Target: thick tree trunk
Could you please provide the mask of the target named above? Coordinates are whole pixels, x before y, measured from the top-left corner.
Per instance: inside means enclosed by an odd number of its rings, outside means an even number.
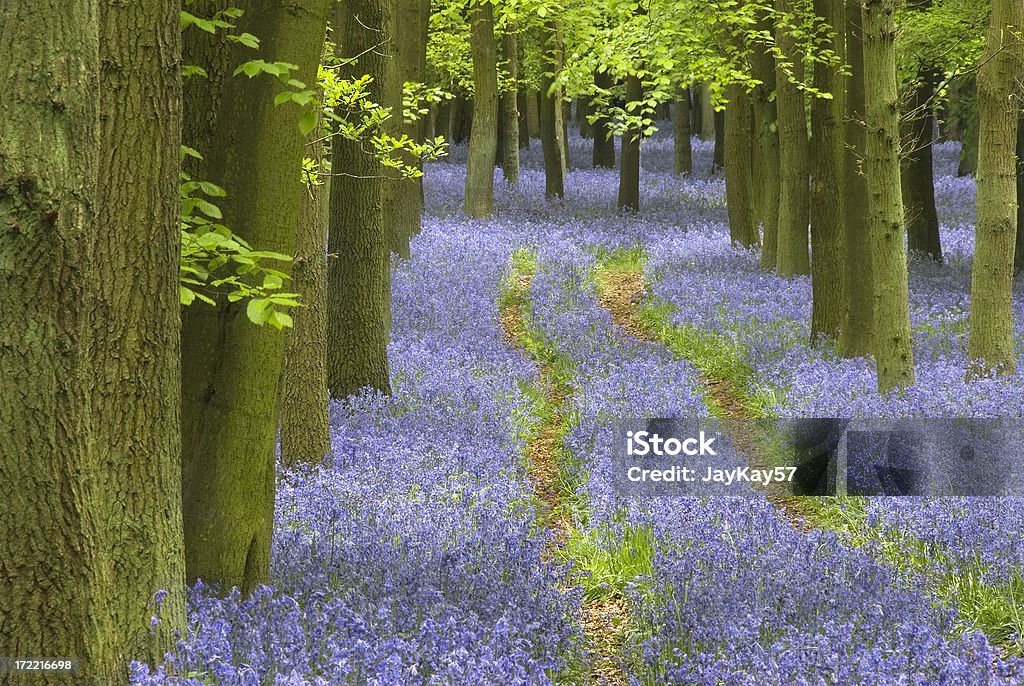
[[[742,85],[728,85],[726,89],[727,106],[725,112],[725,134],[726,148],[724,152],[727,205],[731,241],[745,247],[757,245],[759,240],[753,201],[753,186],[751,172],[752,149],[753,143],[751,136],[752,124],[749,98]]]
[[[908,110],[905,114],[903,134],[907,149],[902,161],[901,181],[909,249],[938,261],[942,260],[939,226],[934,195],[933,160],[932,147],[935,116],[932,103],[935,94],[936,72],[925,69],[918,76],[920,82],[913,88],[907,103]]]
[[[864,42],[865,105],[868,131],[866,168],[869,197],[869,223],[871,234],[874,277],[875,325],[875,355],[878,377],[878,391],[883,394],[914,384],[914,373],[908,295],[908,284],[902,202],[900,192],[899,127],[899,96],[897,88],[894,15],[901,0],[864,0],[862,7]]]
[[[564,197],[564,185],[565,165],[563,159],[563,148],[560,141],[561,124],[560,120],[561,104],[559,93],[555,89],[552,75],[561,69],[561,55],[557,30],[552,21],[545,28],[543,44],[545,53],[545,71],[541,79],[540,106],[540,134],[543,152],[545,169],[545,195],[547,199]]]
[[[519,147],[520,142],[519,115],[517,99],[518,91],[515,85],[518,81],[518,57],[519,53],[517,35],[507,28],[502,45],[508,75],[514,89],[501,94],[501,110],[503,126],[502,130],[504,143],[502,147],[502,157],[501,164],[505,181],[510,184],[514,185],[518,183],[520,170]]]
[[[391,390],[387,351],[390,332],[390,267],[383,216],[382,165],[375,155],[359,142],[335,136],[332,142],[332,182],[330,192],[328,244],[328,332],[327,369],[328,391],[331,398],[343,399],[367,387],[388,394]],[[339,4],[335,24],[339,27],[345,54],[356,58],[342,68],[341,77],[353,79],[367,73],[374,79],[369,88],[369,99],[377,101],[387,81],[395,76],[388,58],[373,48],[387,40],[386,32],[393,21],[390,2],[377,0],[349,0]]]
[[[1012,299],[1013,258],[1018,217],[1013,203],[1006,201],[1016,195],[1016,173],[1015,156],[1024,71],[1024,50],[1017,35],[1024,29],[1024,6],[1017,0],[993,0],[984,58],[977,77],[980,135],[977,177],[977,218],[971,289],[969,350],[969,375],[1013,374],[1015,370]]]
[[[467,160],[464,203],[464,210],[467,215],[478,218],[490,215],[493,209],[493,182],[498,130],[497,49],[494,33],[493,4],[489,3],[480,3],[473,6],[471,13],[471,45],[474,79],[474,119]]]
[[[99,3],[86,0],[13,0],[4,4],[0,30],[0,76],[5,88],[0,110],[0,370],[0,524],[6,535],[0,536],[0,654],[7,656],[75,656],[81,677],[100,683],[123,684],[125,675],[110,605],[119,593],[111,573],[111,542],[106,527],[110,503],[104,491],[105,471],[93,427],[119,418],[91,415],[91,396],[99,365],[91,354],[92,338],[81,334],[92,327],[101,278],[111,277],[129,293],[133,287],[124,277],[136,274],[132,264],[117,274],[103,276],[95,260],[102,234],[98,222],[97,181],[101,149],[99,119]],[[67,673],[4,675],[16,686],[67,683]],[[167,230],[146,222],[155,235]]]
[[[430,12],[430,0],[395,0],[395,38],[392,43],[391,51],[397,72],[397,77],[391,87],[393,107],[391,125],[394,133],[418,141],[423,139],[423,124],[419,121],[405,122],[403,114],[403,84],[407,82],[423,82],[426,77],[426,49]],[[385,220],[388,224],[392,251],[404,257],[409,257],[411,237],[420,233],[422,225],[423,199],[422,177],[404,178],[395,173],[393,180],[386,186],[388,214]],[[405,164],[420,169],[423,165],[418,157],[406,154],[404,158]]]
[[[330,175],[320,175],[320,184],[308,183],[297,225],[291,286],[304,306],[293,311],[293,326],[286,334],[284,362],[281,383],[280,451],[282,464],[289,467],[301,464],[318,464],[330,451],[326,356],[327,344],[327,203],[330,187]],[[324,155],[323,137],[328,132],[322,123],[312,133],[306,152],[320,170]]]
[[[811,342],[825,338],[836,339],[840,333],[845,305],[845,247],[844,224],[845,187],[843,174],[844,148],[845,83],[840,68],[845,61],[845,18],[844,0],[814,0],[814,10],[833,30],[827,42],[820,45],[834,51],[840,60],[840,66],[832,67],[818,62],[814,69],[814,84],[816,89],[832,94],[832,99],[814,98],[811,105],[812,153],[811,213],[812,285],[812,313]]]
[[[767,271],[775,271],[777,261],[778,217],[780,198],[780,157],[776,100],[776,74],[774,60],[763,45],[756,43],[751,46],[751,62],[753,74],[761,83],[752,90],[754,132],[756,137],[755,145],[754,185],[761,190],[756,197],[760,198],[758,214],[763,234],[762,241],[761,268]],[[771,30],[771,20],[765,13],[759,17],[758,29],[766,32]]]
[[[701,111],[701,119],[702,125],[700,129],[701,139],[705,141],[717,140],[716,115],[712,100],[710,86],[706,83],[702,83],[700,89]]]
[[[222,303],[215,307],[192,306],[184,313],[182,343],[183,375],[183,491],[187,577],[221,585],[224,592],[237,585],[246,593],[268,578],[274,499],[279,377],[283,358],[284,334],[269,327],[255,328],[246,316],[244,303]],[[220,201],[225,225],[237,230],[254,248],[292,254],[303,191],[299,176],[305,141],[298,128],[300,108],[274,105],[274,97],[283,87],[276,79],[262,77],[250,80],[229,76],[236,65],[252,56],[242,45],[224,51],[221,38],[208,36],[192,45],[194,53],[185,55],[184,62],[203,66],[211,77],[205,99],[201,91],[186,102],[186,111],[203,110],[191,116],[207,124],[186,130],[186,142],[205,154],[205,165],[199,176],[224,186],[228,195]],[[326,27],[329,0],[304,0],[291,9],[269,0],[247,2],[238,28],[259,36],[264,59],[299,65],[293,76],[306,84],[314,83]]]
[[[866,147],[864,98],[865,92],[863,46],[860,0],[846,0],[847,61],[851,66],[851,75],[845,79],[847,86],[844,165],[845,193],[844,211],[846,308],[840,339],[842,355],[847,358],[862,357],[872,353],[874,346],[874,283],[870,233],[868,229],[868,202],[867,179],[863,169]]]
[[[641,131],[640,127],[630,127],[622,137],[622,145],[617,205],[619,209],[639,210],[640,205],[640,193],[639,188]],[[633,74],[626,78],[626,103],[639,102],[643,99],[643,89],[641,79]],[[634,113],[640,113],[639,108]]]
[[[690,123],[690,93],[688,88],[681,88],[673,107],[674,129],[674,175],[692,174],[692,147]]]
[[[1017,219],[1014,265],[1014,273],[1018,274],[1024,270],[1024,110],[1022,110],[1020,119],[1018,121],[1016,151],[1017,160],[1016,179]]]
[[[777,250],[777,271],[781,276],[805,275],[810,273],[808,244],[810,151],[808,142],[806,105],[804,95],[779,64],[777,74],[777,102],[780,148],[780,197]],[[803,80],[802,58],[797,53],[796,41],[781,24],[776,27],[776,40],[786,60],[792,64],[793,79]],[[790,13],[795,9],[792,0],[775,0],[776,10],[781,13]]]
[[[614,138],[610,134],[606,117],[600,117],[593,123],[593,167],[598,168],[612,169],[616,167]],[[609,91],[612,87],[611,75],[607,72],[595,72],[594,79],[596,87]]]

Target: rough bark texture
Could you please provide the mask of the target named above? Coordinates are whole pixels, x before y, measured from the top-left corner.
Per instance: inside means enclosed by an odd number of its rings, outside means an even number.
[[[593,156],[592,160],[594,168],[604,168],[611,169],[615,168],[616,160],[614,137],[609,135],[608,123],[606,118],[602,117],[596,120],[593,125]],[[610,90],[612,86],[611,74],[604,72],[595,72],[594,81],[596,86],[604,90]]]
[[[561,68],[561,51],[557,31],[553,23],[549,22],[545,30],[543,44],[546,58],[545,71],[541,78],[540,107],[540,136],[542,145],[545,169],[545,196],[549,199],[564,196],[564,184],[565,166],[563,158],[563,148],[560,141],[560,121],[561,101],[558,93],[554,87],[552,73],[557,73]]]
[[[299,295],[304,306],[292,312],[293,326],[286,334],[284,361],[281,383],[280,443],[281,463],[286,466],[319,463],[330,451],[326,362],[327,338],[327,204],[330,188],[330,175],[320,175],[321,184],[308,184],[304,195],[296,232],[291,288]],[[327,132],[322,123],[311,134],[306,154],[320,166],[324,158],[324,144],[321,139]]]
[[[673,107],[674,139],[674,175],[692,174],[692,146],[690,122],[690,92],[688,88],[681,88]]]
[[[935,204],[932,147],[935,118],[932,100],[935,95],[935,85],[939,76],[934,70],[922,69],[918,76],[919,81],[912,90],[907,99],[907,108],[903,120],[903,136],[905,151],[902,161],[901,181],[909,250],[939,261],[942,260],[938,218]]]
[[[1014,273],[1017,274],[1024,270],[1024,227],[1024,190],[1024,109],[1022,115],[1018,121],[1016,149],[1017,162],[1016,177],[1017,221],[1014,263]]]
[[[756,246],[759,242],[753,199],[753,182],[751,172],[752,149],[753,143],[751,135],[752,121],[748,95],[742,86],[734,84],[726,87],[726,97],[728,101],[725,112],[725,176],[730,237],[731,241],[743,246]]]
[[[862,7],[864,38],[865,107],[867,118],[867,151],[866,168],[869,199],[869,216],[874,274],[875,350],[879,392],[883,394],[914,384],[914,375],[908,295],[908,284],[902,202],[900,191],[899,130],[899,97],[897,88],[894,15],[900,0],[864,0]]]
[[[842,356],[850,358],[870,355],[874,345],[874,296],[871,239],[868,229],[868,202],[867,181],[863,168],[866,146],[864,103],[865,92],[863,46],[860,0],[846,0],[847,60],[851,67],[851,75],[846,79],[847,87],[844,166],[845,190],[844,216],[845,238],[846,308],[840,339]]]
[[[474,118],[467,159],[464,204],[464,210],[467,215],[478,218],[490,215],[493,209],[493,184],[498,135],[497,48],[494,33],[493,5],[487,1],[473,5],[471,12],[471,46],[474,80]]]
[[[397,72],[392,88],[393,111],[392,116],[394,135],[405,135],[414,140],[423,140],[422,125],[419,121],[405,122],[402,112],[402,100],[403,84],[407,82],[424,82],[426,69],[426,46],[430,12],[429,0],[394,0],[395,22],[395,36],[390,50]],[[390,208],[386,220],[388,224],[392,251],[404,257],[410,256],[410,238],[420,233],[422,224],[423,200],[422,177],[408,179],[397,176],[386,187],[389,197],[386,206]],[[422,164],[417,156],[405,155],[404,164],[422,169]]]
[[[101,465],[92,432],[90,339],[80,334],[90,326],[90,314],[96,303],[96,184],[100,147],[99,112],[99,3],[86,0],[16,0],[5,3],[0,28],[0,76],[5,87],[0,110],[0,369],[0,528],[18,535],[0,535],[0,653],[6,656],[77,656],[81,674],[108,683],[121,682],[111,616],[104,610],[115,594],[110,573],[109,546],[103,527],[106,501],[101,486]],[[66,683],[67,675],[54,673],[4,678],[20,685]]]
[[[1012,300],[1013,257],[1017,227],[1017,213],[1013,203],[1006,200],[1016,195],[1016,171],[1015,156],[1024,71],[1024,48],[1014,35],[1024,30],[1024,6],[1017,0],[993,0],[991,16],[986,38],[986,52],[977,79],[980,133],[977,179],[977,215],[971,291],[969,350],[970,374],[1012,374],[1015,370]]]
[[[520,168],[519,150],[520,140],[520,119],[517,100],[518,89],[505,92],[501,96],[501,110],[504,142],[501,164],[505,181],[514,185],[518,183]],[[512,84],[516,84],[518,80],[518,44],[517,35],[510,30],[503,35],[502,47],[509,79]]]
[[[839,336],[845,307],[844,262],[845,251],[844,218],[845,188],[843,174],[844,149],[843,118],[845,114],[845,86],[840,66],[833,67],[818,62],[814,69],[814,86],[821,91],[832,94],[832,99],[814,98],[811,106],[812,152],[811,214],[812,286],[812,308],[811,341],[824,338],[835,339]],[[845,12],[843,0],[814,0],[814,12],[833,28],[829,41],[821,47],[832,49],[840,59],[841,66],[845,61]]]
[[[777,260],[778,221],[780,184],[778,123],[775,94],[776,80],[774,59],[760,42],[751,46],[752,73],[761,83],[752,90],[754,132],[756,137],[754,154],[755,188],[759,190],[755,197],[758,201],[758,215],[762,230],[761,268],[774,272]],[[771,20],[765,13],[759,17],[758,28],[763,31],[771,31]]]
[[[328,346],[327,351],[328,391],[331,398],[343,399],[366,387],[390,394],[390,379],[387,352],[390,330],[390,270],[386,231],[383,222],[382,166],[377,158],[359,142],[335,136],[332,142],[332,182],[330,192],[328,254]],[[344,55],[358,58],[343,66],[342,76],[351,79],[367,73],[374,78],[368,90],[371,101],[379,98],[387,80],[395,77],[387,58],[373,48],[384,40],[392,21],[390,2],[377,0],[347,0],[339,4],[334,25],[339,26]]]
[[[640,127],[630,127],[622,137],[622,148],[621,155],[617,205],[619,209],[639,210],[640,205],[640,192],[639,188],[641,132]],[[640,102],[643,97],[643,90],[641,80],[636,76],[632,75],[626,78],[626,102]]]
[[[808,244],[810,151],[808,143],[806,106],[804,95],[783,69],[780,61],[777,73],[777,106],[780,147],[780,195],[776,267],[779,275],[786,276],[810,273]],[[795,41],[782,26],[777,25],[776,40],[786,60],[792,64],[793,79],[803,80],[803,68]],[[775,0],[775,7],[779,13],[793,12],[793,0]]]
[[[220,585],[224,592],[237,585],[245,592],[268,579],[274,499],[279,377],[283,359],[284,333],[268,326],[256,328],[246,316],[244,303],[221,303],[214,307],[194,305],[183,316],[182,355],[183,492],[187,576]],[[303,191],[300,175],[304,141],[297,124],[302,109],[275,105],[274,98],[284,85],[267,75],[252,79],[230,76],[236,65],[253,56],[244,46],[224,46],[222,36],[191,36],[184,62],[204,67],[211,79],[192,79],[185,104],[186,120],[185,141],[206,156],[195,176],[224,186],[228,195],[218,201],[226,223],[257,249],[292,254]],[[301,0],[287,6],[268,0],[241,3],[244,13],[237,27],[260,37],[262,58],[299,65],[292,75],[306,84],[313,84],[324,38],[329,0]],[[204,16],[236,2],[217,2],[195,8]]]

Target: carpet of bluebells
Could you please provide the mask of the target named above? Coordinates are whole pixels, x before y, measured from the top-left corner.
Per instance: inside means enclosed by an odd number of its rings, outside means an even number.
[[[161,666],[133,665],[133,684],[448,685],[570,683],[587,656],[579,625],[583,590],[573,584],[573,570],[543,554],[549,534],[538,523],[521,451],[533,408],[527,388],[539,382],[537,365],[503,339],[497,303],[515,251],[528,247],[536,257],[525,324],[572,372],[571,426],[565,440],[583,513],[575,511],[577,531],[613,548],[631,531],[644,530],[655,541],[648,571],[625,586],[631,623],[623,657],[631,684],[721,686],[945,685],[1024,684],[1024,663],[1000,653],[981,631],[963,631],[954,607],[928,590],[928,575],[893,568],[879,552],[825,529],[801,531],[762,496],[643,498],[617,491],[610,479],[613,439],[622,419],[662,416],[707,417],[698,369],[661,345],[627,338],[598,303],[594,268],[601,249],[643,246],[649,299],[670,303],[672,321],[732,341],[778,416],[1020,416],[1024,411],[1024,385],[1019,377],[965,383],[965,338],[972,246],[973,180],[955,178],[956,148],[950,143],[937,148],[936,185],[946,262],[911,261],[911,303],[918,382],[903,398],[879,399],[871,360],[842,360],[830,348],[809,347],[810,280],[778,278],[760,271],[757,254],[729,245],[722,178],[710,173],[711,144],[695,141],[695,174],[681,178],[672,176],[672,140],[661,133],[644,145],[641,212],[621,216],[614,209],[617,173],[589,168],[589,142],[572,135],[566,199],[546,204],[539,145],[524,152],[521,183],[510,189],[496,173],[496,213],[489,221],[468,221],[461,214],[465,148],[426,171],[426,222],[408,261],[395,261],[393,275],[392,398],[364,395],[332,406],[332,462],[321,470],[281,474],[270,584],[247,599],[218,597],[201,584],[189,592],[190,631]],[[1024,504],[1010,498],[934,500],[871,499],[865,524],[890,539],[920,541],[947,573],[980,568],[982,583],[1005,584],[1024,570]],[[1014,297],[1017,326],[1024,322],[1024,293]]]

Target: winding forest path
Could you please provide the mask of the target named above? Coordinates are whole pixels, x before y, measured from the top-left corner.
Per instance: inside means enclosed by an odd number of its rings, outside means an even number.
[[[571,515],[564,502],[558,483],[559,466],[558,456],[567,426],[568,404],[574,389],[559,381],[546,362],[527,350],[538,369],[540,387],[544,395],[542,421],[526,444],[524,452],[528,467],[528,476],[542,509],[542,521],[553,533],[546,555],[549,560],[560,557],[573,530]],[[625,686],[628,682],[623,662],[623,650],[628,617],[624,600],[619,597],[584,599],[581,621],[584,636],[590,651],[590,662],[585,682],[586,686]],[[515,274],[511,302],[502,308],[501,315],[504,334],[509,344],[520,349],[527,349],[522,343],[524,331],[524,305],[533,277],[525,274]]]
[[[763,448],[766,439],[751,420],[755,419],[748,411],[741,400],[741,395],[729,380],[712,375],[700,367],[698,360],[690,360],[698,370],[698,379],[705,392],[705,402],[714,414],[723,420],[737,450],[752,468],[764,467]],[[614,323],[627,334],[645,342],[664,343],[644,327],[639,316],[639,308],[644,295],[644,274],[642,269],[608,269],[599,265],[595,273],[599,284],[599,302],[610,314]],[[813,527],[811,523],[813,510],[799,497],[790,495],[779,485],[769,484],[764,490],[766,497],[783,513],[795,528],[806,531]]]

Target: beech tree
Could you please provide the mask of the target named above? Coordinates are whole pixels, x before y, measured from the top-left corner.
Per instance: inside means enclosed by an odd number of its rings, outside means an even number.
[[[731,241],[743,246],[752,246],[760,243],[757,226],[753,194],[753,180],[751,174],[751,166],[753,150],[752,129],[752,115],[748,96],[742,84],[732,84],[726,88],[727,105],[725,112],[725,125],[726,147],[724,152],[728,217]]]
[[[1015,197],[1017,132],[1024,77],[1024,45],[1020,36],[1024,28],[1024,6],[1017,0],[993,0],[984,58],[977,77],[980,133],[977,179],[977,213],[971,287],[970,330],[968,349],[970,364],[969,374],[1012,374],[1015,370],[1012,301],[1012,281],[1015,239],[1018,229],[1016,207],[1006,199]]]
[[[673,169],[675,175],[683,175],[692,173],[691,111],[690,104],[690,89],[682,86],[673,106],[672,111],[674,130],[674,165]]]
[[[474,100],[474,123],[469,143],[465,185],[464,212],[471,217],[482,217],[490,215],[493,209],[493,188],[494,168],[498,136],[498,106],[497,51],[494,32],[494,8],[490,0],[475,0],[470,10]]]

